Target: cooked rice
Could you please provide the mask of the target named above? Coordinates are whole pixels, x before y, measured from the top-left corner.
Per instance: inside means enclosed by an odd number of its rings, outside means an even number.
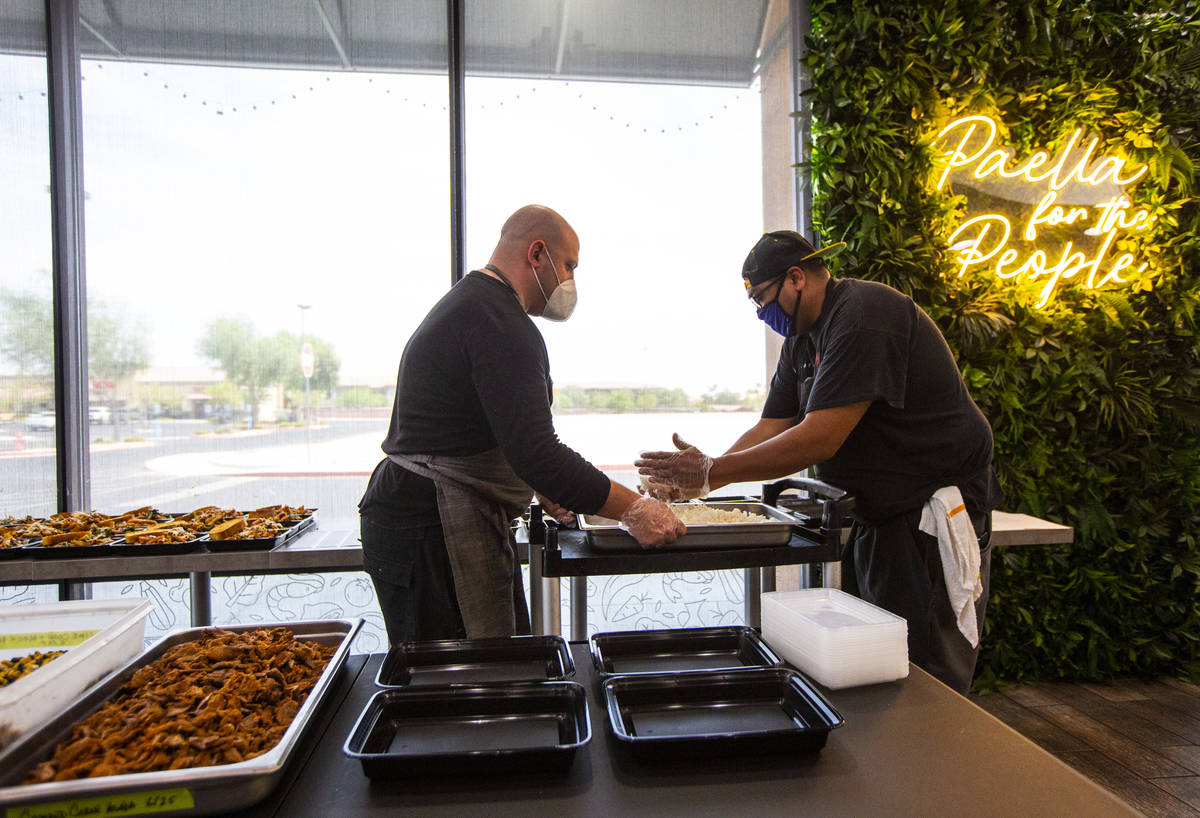
[[[707,505],[695,504],[671,505],[672,512],[686,525],[695,525],[729,523],[769,522],[769,518],[762,515],[750,513],[736,508],[715,508]]]

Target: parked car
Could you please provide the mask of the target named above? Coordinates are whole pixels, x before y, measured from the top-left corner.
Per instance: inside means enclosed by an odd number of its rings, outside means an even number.
[[[28,429],[33,430],[55,430],[56,420],[54,412],[43,411],[29,414],[25,419],[25,424]]]
[[[104,406],[89,406],[89,421],[92,423],[102,423],[106,424],[111,422],[111,411],[110,407]]]

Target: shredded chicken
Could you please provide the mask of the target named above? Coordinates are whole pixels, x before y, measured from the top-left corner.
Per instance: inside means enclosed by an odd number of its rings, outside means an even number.
[[[37,764],[22,782],[28,784],[152,771],[201,767],[240,762],[265,753],[278,743],[332,656],[336,648],[298,639],[286,628],[262,629],[238,633],[215,629],[206,631],[200,639],[175,646],[154,662],[138,669],[130,680],[94,714],[76,724],[48,761]]]

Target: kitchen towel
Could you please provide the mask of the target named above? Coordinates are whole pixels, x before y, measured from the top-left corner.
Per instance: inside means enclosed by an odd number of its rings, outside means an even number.
[[[937,539],[949,601],[956,616],[958,628],[973,648],[978,645],[979,637],[975,603],[983,593],[980,575],[980,555],[978,541],[958,487],[948,486],[938,490],[923,507],[919,529]]]

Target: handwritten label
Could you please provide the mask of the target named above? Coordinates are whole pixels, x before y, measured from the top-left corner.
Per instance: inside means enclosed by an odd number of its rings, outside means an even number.
[[[13,807],[6,808],[5,818],[75,818],[79,816],[130,816],[193,809],[195,805],[191,791],[184,788],[177,788],[127,794]]]
[[[1000,280],[1043,281],[1036,307],[1046,306],[1062,283],[1076,278],[1084,289],[1098,289],[1110,284],[1128,283],[1121,274],[1137,262],[1132,253],[1113,254],[1121,231],[1146,231],[1156,220],[1146,209],[1134,209],[1124,190],[1147,174],[1148,168],[1131,166],[1125,159],[1108,155],[1096,156],[1098,136],[1084,142],[1084,130],[1078,128],[1055,154],[1040,149],[1019,163],[1012,148],[994,147],[999,129],[996,122],[987,116],[965,116],[947,125],[934,139],[935,150],[941,145],[943,168],[936,187],[939,191],[953,175],[964,177],[964,183],[1007,180],[1008,184],[1027,187],[1028,201],[1038,202],[1020,219],[1016,243],[1012,220],[1000,213],[976,214],[963,221],[949,238],[950,249],[955,252],[959,278],[976,266],[989,267]],[[1078,235],[1055,248],[1039,245],[1039,229],[1069,226]],[[1117,191],[1119,195],[1093,194],[1087,206],[1061,204],[1058,197],[1072,184],[1076,190]],[[1076,242],[1086,242],[1089,236],[1094,246],[1087,251],[1076,247]],[[1026,242],[1026,256],[1009,244]],[[1144,273],[1149,263],[1142,263],[1135,271]]]
[[[57,631],[48,632],[0,634],[0,650],[21,649],[34,649],[52,646],[70,646],[80,644],[98,633],[98,628],[89,630]]]

